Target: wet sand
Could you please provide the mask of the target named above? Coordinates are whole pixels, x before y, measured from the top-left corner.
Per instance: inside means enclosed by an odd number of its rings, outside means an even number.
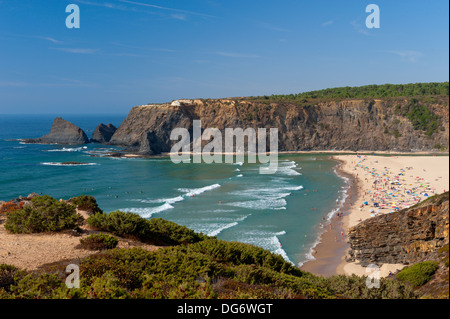
[[[349,196],[340,210],[343,218],[333,217],[331,230],[329,225],[321,237],[321,242],[315,247],[313,255],[316,259],[305,263],[299,268],[317,275],[328,276],[340,274],[347,274],[366,275],[366,269],[355,262],[346,262],[345,257],[349,249],[346,235],[348,228],[353,226],[373,215],[369,206],[361,208],[364,201],[368,200],[370,191],[373,190],[373,177],[366,171],[356,165],[360,159],[355,155],[332,156],[340,162],[337,171],[339,175],[349,178],[350,187],[348,191]],[[397,174],[402,170],[409,167],[411,169],[404,170],[405,174],[399,180],[405,189],[415,187],[419,188],[415,192],[420,193],[427,189],[419,182],[430,185],[432,190],[430,195],[441,193],[449,188],[448,164],[449,156],[379,156],[364,156],[368,165],[379,173],[386,171],[393,175]],[[405,266],[400,264],[383,264],[380,269],[380,276],[388,276],[389,271],[395,272]],[[404,197],[405,205],[414,204],[412,196],[399,194]],[[427,197],[418,195],[420,202]],[[385,209],[382,213],[388,213],[390,209]],[[343,239],[340,232],[344,233]]]
[[[348,188],[347,192],[348,196],[339,212],[342,217],[333,216],[329,224],[325,226],[324,232],[320,236],[320,242],[314,249],[313,255],[315,260],[306,261],[299,269],[310,272],[316,275],[327,277],[337,274],[337,268],[345,258],[346,252],[349,248],[343,220],[352,206],[353,201],[358,195],[358,189],[357,185],[358,181],[356,177],[341,170],[340,168],[344,163],[340,161],[339,165],[336,169],[339,175],[348,178]]]

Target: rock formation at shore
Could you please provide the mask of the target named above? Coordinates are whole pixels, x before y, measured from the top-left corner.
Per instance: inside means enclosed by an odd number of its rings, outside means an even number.
[[[105,144],[103,143],[108,143],[113,135],[117,129],[114,125],[110,124],[106,125],[102,123],[101,124],[97,126],[97,127],[93,133],[92,137],[91,142],[96,143],[100,143]]]
[[[193,135],[193,120],[200,119],[202,123],[202,129],[211,128],[218,128],[224,137],[225,128],[260,128],[278,128],[279,151],[318,151],[322,150],[351,151],[365,150],[376,151],[430,151],[443,148],[448,150],[449,142],[448,96],[436,96],[431,99],[426,97],[418,98],[399,97],[378,99],[342,99],[338,100],[314,99],[299,101],[241,98],[209,100],[178,100],[171,103],[147,105],[134,107],[110,140],[108,144],[125,146],[128,151],[148,155],[169,152],[175,141],[170,140],[171,131],[175,128],[186,128]],[[431,122],[426,117],[430,114],[436,119],[429,128],[421,127],[422,120]]]
[[[378,264],[391,263],[409,264],[425,260],[441,248],[449,244],[449,193],[447,192],[429,199],[417,205],[395,213],[382,215],[368,219],[351,228],[348,233],[350,248],[350,259],[365,265],[372,263]]]
[[[60,117],[56,117],[52,125],[50,133],[39,138],[25,139],[24,138],[24,142],[29,143],[55,144],[64,144],[69,145],[82,144],[89,143],[89,139],[83,130],[76,126],[70,122],[65,120]]]

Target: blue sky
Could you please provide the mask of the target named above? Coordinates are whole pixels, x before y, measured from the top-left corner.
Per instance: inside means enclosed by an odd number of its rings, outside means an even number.
[[[447,0],[420,1],[307,0],[183,0],[0,0],[0,113],[127,113],[131,107],[152,102],[165,102],[181,98],[211,98],[295,93],[338,86],[355,86],[371,84],[449,81],[449,4]],[[67,29],[65,22],[67,15],[64,8],[72,3],[80,7],[80,29]],[[367,29],[365,7],[371,3],[379,5],[381,28]]]

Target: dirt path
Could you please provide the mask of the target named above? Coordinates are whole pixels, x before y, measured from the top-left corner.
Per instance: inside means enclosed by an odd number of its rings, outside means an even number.
[[[56,262],[62,260],[76,260],[88,256],[97,252],[74,247],[80,244],[80,239],[88,236],[94,233],[102,233],[91,229],[87,225],[82,226],[83,232],[81,235],[76,235],[69,232],[36,234],[11,234],[6,231],[4,227],[6,220],[6,216],[0,216],[0,264],[10,264],[25,270],[34,270],[43,265]],[[119,239],[118,248],[125,248],[140,247],[150,251],[154,251],[161,247],[122,238],[115,236]],[[79,211],[80,215],[86,216],[85,212]]]

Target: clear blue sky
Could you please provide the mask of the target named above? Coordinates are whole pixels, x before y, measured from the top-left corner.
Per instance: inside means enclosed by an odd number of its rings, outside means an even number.
[[[331,87],[392,83],[437,82],[449,80],[449,4],[447,0],[420,1],[408,0],[349,0],[345,1],[325,0],[123,0],[0,0],[0,113],[127,113],[131,107],[152,102],[165,102],[181,98],[210,98],[295,93]],[[380,9],[381,29],[369,29],[365,27],[366,5],[376,3]],[[72,2],[80,7],[80,29],[68,29],[64,23],[68,14],[64,9]]]

